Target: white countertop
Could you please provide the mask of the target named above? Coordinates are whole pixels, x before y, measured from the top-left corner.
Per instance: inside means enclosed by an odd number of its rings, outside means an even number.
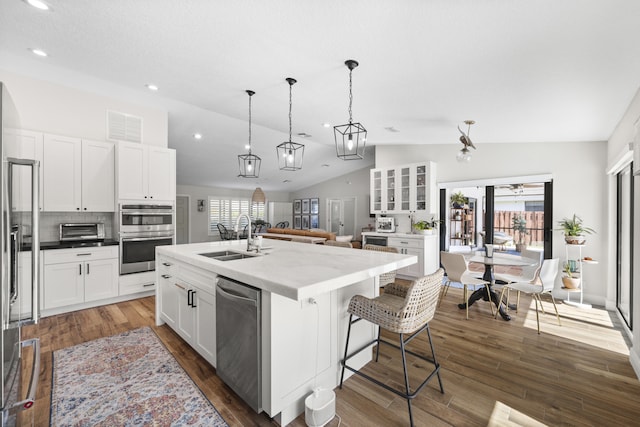
[[[228,249],[244,253],[246,249],[246,241],[223,241],[156,247],[156,255],[165,255],[193,266],[248,284],[257,288],[296,300],[303,300],[365,280],[416,263],[416,256],[338,247],[265,239],[262,254],[254,257],[230,261],[219,261],[198,254]]]

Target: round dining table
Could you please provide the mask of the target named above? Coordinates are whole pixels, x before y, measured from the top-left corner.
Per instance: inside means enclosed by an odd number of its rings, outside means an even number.
[[[466,309],[467,305],[470,306],[480,299],[487,301],[492,301],[496,306],[502,318],[507,321],[511,320],[510,316],[506,311],[500,302],[499,298],[493,288],[495,281],[493,266],[503,266],[516,267],[531,266],[536,265],[538,261],[533,259],[515,255],[494,253],[493,257],[489,257],[482,255],[475,255],[469,258],[468,261],[484,264],[485,267],[482,279],[489,283],[489,290],[483,287],[473,292],[466,303],[457,304],[460,309]]]

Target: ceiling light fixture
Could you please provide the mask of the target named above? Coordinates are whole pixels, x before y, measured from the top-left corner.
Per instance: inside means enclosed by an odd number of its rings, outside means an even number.
[[[360,64],[354,60],[348,60],[344,63],[349,69],[349,123],[347,124],[334,126],[334,133],[336,146],[337,156],[344,160],[356,160],[364,158],[365,147],[367,136],[367,131],[361,123],[353,123],[352,116],[352,71]]]
[[[150,90],[153,91],[158,91],[159,89],[157,85],[149,83],[149,84],[144,85]]]
[[[469,147],[476,149],[469,137],[470,130],[470,126],[476,122],[473,120],[465,120],[464,123],[468,125],[468,129],[466,134],[461,130],[458,125],[458,129],[462,135],[459,139],[462,143],[464,147],[461,150],[456,157],[457,161],[462,162],[470,162],[471,158],[471,153]]]
[[[49,56],[48,55],[46,52],[40,49],[35,48],[31,48],[33,49],[30,49],[32,53],[38,56],[45,57]]]
[[[244,154],[238,155],[239,168],[240,170],[239,176],[246,178],[258,178],[261,164],[261,158],[253,154],[251,150],[251,100],[255,92],[251,90],[246,90],[246,92],[249,96],[249,138],[247,146],[248,148],[248,154]]]
[[[290,77],[285,79],[289,85],[289,140],[280,144],[276,147],[279,166],[280,170],[294,171],[302,169],[304,150],[304,145],[299,143],[292,142],[292,87],[297,81],[293,78]]]
[[[41,10],[45,10],[45,11],[50,9],[49,5],[42,1],[38,0],[25,0],[29,5],[33,7]]]
[[[257,187],[254,191],[251,199],[252,203],[264,203],[266,202],[266,198],[265,194],[261,188]]]
[[[197,140],[201,140],[202,138],[202,134],[198,133],[195,133],[193,136],[193,138]]]

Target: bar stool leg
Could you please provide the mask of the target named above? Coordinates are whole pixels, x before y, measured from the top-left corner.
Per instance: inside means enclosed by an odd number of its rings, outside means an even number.
[[[426,327],[426,329],[432,354],[433,360],[434,365],[437,370],[438,368],[437,375],[438,380],[439,382],[440,390],[444,395],[444,390],[442,380],[440,375],[439,366],[438,362],[437,362],[435,350],[433,344],[432,338],[430,332],[429,324],[427,322]]]
[[[352,323],[353,314],[350,314],[349,319],[348,327],[347,336],[345,347],[344,356],[342,362],[342,368],[339,388],[342,389],[343,382],[345,369],[347,355],[348,353],[348,347],[350,335],[350,331]]]
[[[404,335],[402,332],[399,336],[400,340],[400,344],[402,357],[406,391],[409,415],[410,419],[410,425],[413,427],[414,425],[412,411],[411,398],[408,396],[411,394],[409,384],[408,371],[407,371],[405,350]]]

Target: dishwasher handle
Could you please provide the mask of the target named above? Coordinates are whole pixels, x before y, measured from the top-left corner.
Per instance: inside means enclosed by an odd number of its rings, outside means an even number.
[[[248,304],[255,306],[257,306],[257,302],[255,299],[249,298],[232,293],[228,290],[225,290],[222,286],[218,285],[217,288],[217,292],[223,297],[231,300],[242,301]]]

